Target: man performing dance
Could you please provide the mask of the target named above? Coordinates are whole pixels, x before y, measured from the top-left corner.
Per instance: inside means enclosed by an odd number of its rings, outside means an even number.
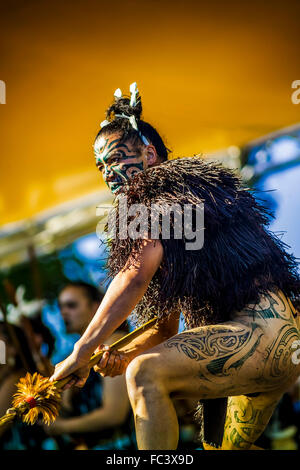
[[[173,400],[181,397],[201,400],[207,406],[221,403],[219,424],[204,419],[204,432],[211,427],[220,428],[213,438],[205,436],[205,440],[225,449],[249,449],[264,430],[281,396],[296,380],[300,372],[300,366],[292,361],[294,342],[300,338],[296,306],[300,296],[300,282],[295,259],[285,251],[285,247],[267,228],[267,212],[255,200],[250,192],[242,187],[239,178],[231,171],[216,163],[208,163],[198,157],[167,160],[168,151],[156,130],[148,123],[140,119],[142,110],[140,97],[133,83],[130,98],[123,97],[119,88],[95,141],[96,163],[111,191],[117,195],[116,220],[118,226],[123,223],[120,207],[122,197],[126,195],[128,208],[140,203],[150,209],[154,203],[164,208],[167,204],[194,205],[204,204],[204,246],[198,249],[186,249],[186,239],[173,231],[168,239],[162,236],[145,238],[119,237],[110,240],[109,271],[113,279],[97,312],[70,356],[56,367],[52,380],[73,374],[74,378],[69,385],[83,386],[89,373],[87,362],[96,348],[103,343],[133,311],[139,324],[157,315],[156,327],[142,335],[123,351],[106,353],[96,368],[103,375],[114,376],[125,372],[129,396],[135,417],[138,449],[176,449],[178,440],[178,423]],[[188,329],[178,335],[178,322],[182,311]],[[221,410],[228,396],[226,422]],[[170,223],[174,229],[176,213]]]

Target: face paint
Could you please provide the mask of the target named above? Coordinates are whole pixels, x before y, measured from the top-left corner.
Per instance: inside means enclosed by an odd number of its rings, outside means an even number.
[[[146,169],[146,164],[142,156],[138,154],[136,150],[132,148],[129,143],[120,143],[120,139],[111,135],[106,137],[100,137],[95,143],[94,148],[96,161],[96,165],[102,173],[105,182],[113,194],[119,193],[129,180],[137,173]]]

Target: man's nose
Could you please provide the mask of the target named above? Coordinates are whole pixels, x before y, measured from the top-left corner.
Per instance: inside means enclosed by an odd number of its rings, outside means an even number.
[[[64,320],[68,315],[68,309],[66,307],[62,307],[60,310],[61,314]]]
[[[109,167],[106,167],[105,170],[105,179],[108,181],[112,181],[110,180],[114,179],[115,174],[113,169]]]

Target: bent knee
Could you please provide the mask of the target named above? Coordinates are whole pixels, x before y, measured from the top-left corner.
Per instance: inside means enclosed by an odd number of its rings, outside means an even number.
[[[141,387],[150,386],[154,384],[158,385],[162,380],[162,371],[161,362],[158,356],[149,354],[144,354],[137,357],[131,361],[127,368],[126,373],[126,378],[127,386],[136,388]]]

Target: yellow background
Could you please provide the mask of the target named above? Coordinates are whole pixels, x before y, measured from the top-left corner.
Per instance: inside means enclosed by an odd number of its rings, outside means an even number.
[[[0,224],[28,217],[44,209],[105,187],[94,165],[92,143],[117,86],[127,93],[130,82],[137,81],[142,97],[145,118],[158,129],[176,156],[210,152],[231,145],[240,145],[253,138],[299,121],[300,107],[291,102],[291,83],[300,77],[300,47],[299,34],[300,2],[254,1],[250,2],[182,1],[112,1],[90,0],[66,1],[13,0],[0,3],[0,79],[7,83],[7,103],[0,106],[0,151],[1,161]]]

